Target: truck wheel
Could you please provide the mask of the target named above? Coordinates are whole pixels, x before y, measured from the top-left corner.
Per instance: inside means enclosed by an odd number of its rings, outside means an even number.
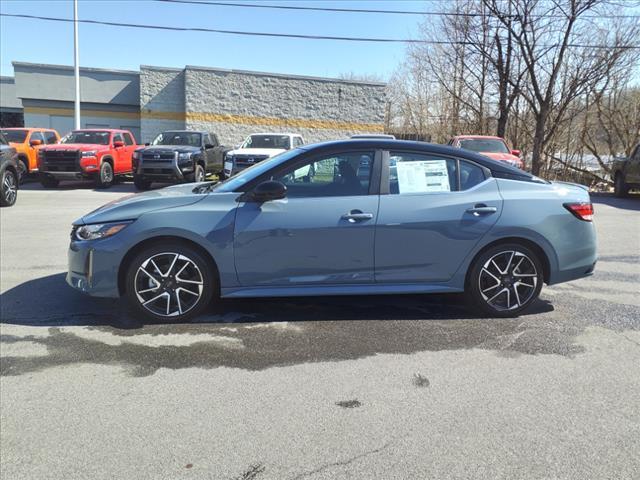
[[[40,180],[41,185],[45,188],[56,188],[59,184],[59,180],[53,177],[44,175],[41,175]]]
[[[143,178],[136,176],[134,176],[134,184],[137,190],[139,190],[144,191],[149,189],[152,183],[152,182]]]
[[[114,181],[114,176],[113,169],[110,163],[104,161],[101,165],[100,170],[95,180],[97,188],[102,188],[102,189],[111,187]]]
[[[0,185],[0,206],[11,206],[15,204],[17,197],[18,183],[18,179],[16,174],[12,170],[6,169],[3,173],[1,178],[2,182]]]
[[[196,164],[195,167],[194,173],[190,175],[187,175],[186,178],[187,182],[191,183],[192,182],[203,182],[205,179],[205,173],[204,169],[200,164]]]
[[[627,197],[629,190],[629,188],[625,182],[623,175],[619,173],[615,176],[614,192],[617,197]]]

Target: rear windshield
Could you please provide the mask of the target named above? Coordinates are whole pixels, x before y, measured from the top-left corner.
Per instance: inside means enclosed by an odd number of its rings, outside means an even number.
[[[510,153],[504,142],[500,140],[496,139],[468,139],[460,141],[461,148],[472,151],[482,153]]]
[[[106,131],[72,131],[60,140],[60,143],[77,144],[90,144],[109,145],[110,132]]]
[[[22,143],[25,141],[27,134],[27,130],[1,130],[0,133],[5,137],[8,142]]]

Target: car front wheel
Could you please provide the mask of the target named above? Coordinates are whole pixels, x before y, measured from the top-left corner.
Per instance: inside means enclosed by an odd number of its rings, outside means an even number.
[[[0,206],[12,206],[15,204],[17,197],[18,183],[18,179],[16,174],[12,170],[6,169],[2,174],[0,189]]]
[[[129,264],[126,279],[126,296],[136,314],[154,320],[171,320],[184,321],[197,315],[211,302],[215,288],[214,281],[209,264],[202,254],[194,249],[179,243],[168,243],[147,248],[140,252]]]
[[[100,170],[95,179],[97,189],[98,188],[108,188],[112,186],[114,182],[114,175],[113,168],[109,162],[103,161],[100,167]]]
[[[468,283],[469,294],[474,305],[486,314],[495,317],[514,317],[520,314],[538,298],[544,279],[541,261],[533,251],[523,245],[515,244],[504,244],[489,249],[481,254],[472,266]]]

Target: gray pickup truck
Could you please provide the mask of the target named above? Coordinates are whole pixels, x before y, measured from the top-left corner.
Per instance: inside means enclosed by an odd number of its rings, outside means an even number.
[[[134,183],[138,190],[148,190],[153,182],[172,183],[203,181],[208,173],[222,173],[224,158],[229,148],[221,145],[216,134],[203,131],[176,131],[161,132],[151,143],[135,151],[132,160]]]
[[[631,154],[628,158],[614,161],[611,167],[611,177],[614,182],[614,189],[616,196],[623,197],[627,195],[630,189],[640,189],[640,144],[636,145]]]

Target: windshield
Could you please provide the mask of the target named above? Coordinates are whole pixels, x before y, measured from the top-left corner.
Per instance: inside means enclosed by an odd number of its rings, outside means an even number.
[[[461,148],[469,150],[476,152],[489,153],[511,153],[503,141],[498,139],[467,139],[460,141]]]
[[[217,184],[213,187],[213,191],[224,193],[225,192],[231,192],[237,190],[250,181],[266,172],[270,169],[275,167],[302,153],[304,150],[297,148],[279,154],[258,163],[242,171],[236,175],[222,182]]]
[[[287,150],[291,148],[290,141],[290,137],[287,135],[250,135],[241,146],[241,148],[258,148],[281,149]]]
[[[169,145],[174,146],[179,145],[199,147],[201,146],[201,134],[196,132],[163,132],[156,137],[150,145]]]
[[[8,130],[3,129],[0,132],[6,138],[7,142],[23,143],[25,141],[27,134],[27,130]]]
[[[60,143],[77,144],[88,144],[109,145],[110,132],[106,131],[72,131],[60,140]]]

